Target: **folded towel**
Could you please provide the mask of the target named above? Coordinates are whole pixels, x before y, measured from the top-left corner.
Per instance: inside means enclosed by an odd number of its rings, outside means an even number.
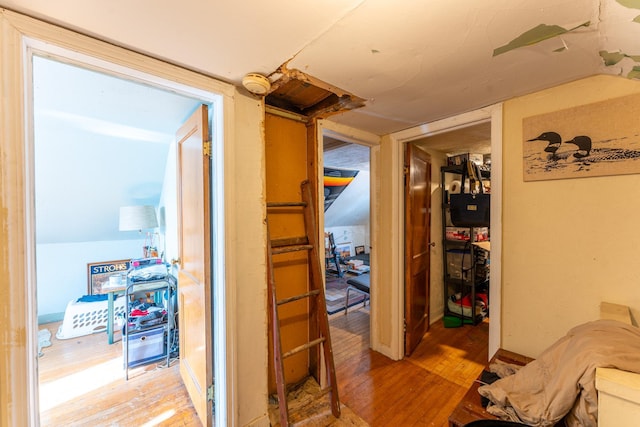
[[[98,294],[96,295],[85,295],[77,299],[76,302],[88,302],[105,301],[109,298],[107,294]]]

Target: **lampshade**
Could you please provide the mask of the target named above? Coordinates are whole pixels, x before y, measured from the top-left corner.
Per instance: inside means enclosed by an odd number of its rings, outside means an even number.
[[[158,223],[156,213],[154,206],[148,205],[142,206],[128,206],[120,207],[119,226],[119,231],[125,231],[151,229],[158,227]]]

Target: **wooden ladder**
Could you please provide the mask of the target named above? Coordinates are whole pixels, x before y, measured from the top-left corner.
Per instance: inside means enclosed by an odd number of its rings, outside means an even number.
[[[340,415],[340,407],[326,305],[318,245],[316,223],[312,200],[311,187],[308,181],[303,181],[301,185],[302,202],[267,203],[267,214],[282,212],[291,213],[292,209],[300,210],[300,214],[304,214],[305,235],[300,237],[283,238],[271,240],[268,224],[267,229],[269,242],[268,247],[268,276],[269,310],[272,332],[273,363],[279,404],[279,411],[280,423],[282,427],[289,427],[289,413],[287,401],[283,362],[288,357],[316,346],[322,346],[325,367],[327,378],[327,387],[323,390],[330,394],[332,414],[338,419]],[[309,278],[307,292],[278,300],[274,275],[273,257],[282,254],[307,250]],[[306,343],[284,352],[282,348],[280,332],[280,322],[278,312],[279,306],[301,300],[309,298],[309,325],[317,325],[317,337],[313,336]]]

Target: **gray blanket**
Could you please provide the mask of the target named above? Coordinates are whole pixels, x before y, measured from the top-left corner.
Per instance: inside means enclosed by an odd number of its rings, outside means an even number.
[[[564,418],[566,425],[571,426],[597,427],[597,392],[595,388],[595,371],[597,367],[607,367],[640,373],[640,328],[612,320],[598,320],[575,327],[540,355],[540,357],[523,367],[513,374],[502,378],[490,385],[480,386],[479,393],[491,401],[487,411],[499,417],[535,426],[552,426]]]

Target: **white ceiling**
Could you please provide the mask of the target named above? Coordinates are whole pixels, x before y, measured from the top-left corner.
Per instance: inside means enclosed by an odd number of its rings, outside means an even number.
[[[627,55],[615,65],[605,66],[599,51],[618,52],[631,56],[639,54],[640,24],[633,21],[640,13],[639,0],[456,0],[399,0],[344,0],[217,1],[185,0],[179,3],[162,0],[84,0],[0,0],[5,6],[207,74],[238,85],[247,72],[258,72],[268,75],[285,63],[327,83],[367,100],[366,107],[330,118],[335,121],[378,134],[385,134],[475,109],[509,98],[586,76],[604,72],[625,76],[637,62]],[[523,46],[495,56],[494,51],[524,34]],[[527,32],[543,24],[549,31],[536,35]]]
[[[0,0],[0,5],[210,75],[239,86],[245,73],[258,72],[276,79],[275,71],[284,64],[367,101],[363,108],[331,116],[329,120],[382,135],[463,113],[521,95],[600,72],[628,77],[634,66],[640,66],[640,24],[633,21],[640,15],[640,0],[428,0],[281,0],[276,2],[184,0],[178,3],[161,0],[82,0]],[[37,165],[47,165],[39,177],[37,206],[53,226],[38,229],[38,241],[101,240],[123,238],[116,225],[118,207],[125,204],[158,203],[167,145],[176,129],[198,101],[97,75],[58,74],[55,64],[36,77],[36,136],[42,137],[36,156]],[[422,142],[445,152],[480,151],[488,144],[486,129],[469,129],[472,135],[450,135],[449,140],[431,139]],[[494,50],[516,41],[516,47],[494,56]],[[125,171],[138,174],[137,180],[124,182]],[[88,203],[83,195],[102,195]],[[52,179],[74,168],[67,178]],[[90,146],[100,147],[99,151],[83,152]]]
[[[34,109],[36,234],[38,243],[51,243],[139,239],[138,232],[119,232],[119,206],[142,205],[158,205],[161,197],[169,146],[174,140],[175,132],[201,102],[192,99],[44,58],[34,57]]]
[[[370,148],[360,145],[350,143],[329,148],[325,142],[323,165],[327,167],[343,169],[358,170],[358,174],[355,178],[333,202],[325,212],[325,228],[342,226],[340,227],[361,225],[368,227],[370,220],[370,180],[369,176],[370,166]]]

